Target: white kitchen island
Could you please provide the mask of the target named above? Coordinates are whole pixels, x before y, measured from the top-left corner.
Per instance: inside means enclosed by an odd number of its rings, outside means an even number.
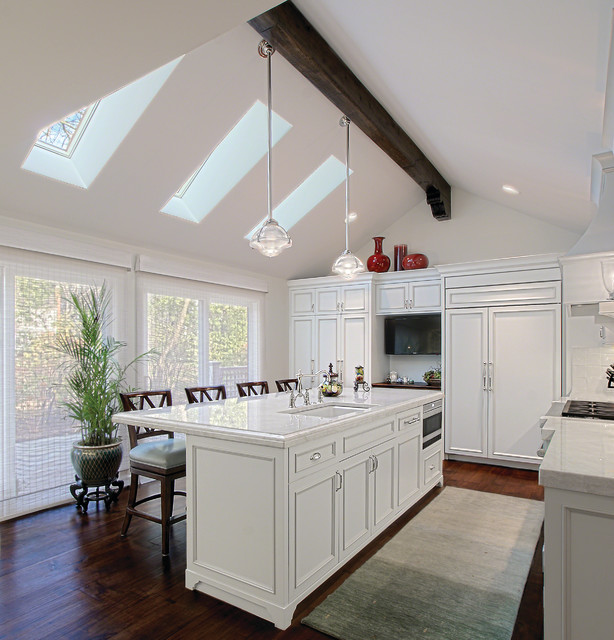
[[[336,398],[326,398],[324,403],[289,410],[289,395],[284,393],[116,414],[115,422],[157,428],[186,434],[187,455],[187,553],[186,586],[214,596],[268,620],[283,630],[290,625],[296,605],[434,486],[442,482],[442,439],[422,450],[422,406],[441,400],[441,391],[377,389],[369,393],[348,391]]]

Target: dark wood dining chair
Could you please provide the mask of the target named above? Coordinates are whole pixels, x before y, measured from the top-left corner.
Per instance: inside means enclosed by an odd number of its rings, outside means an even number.
[[[279,392],[285,392],[295,390],[297,390],[298,386],[298,378],[292,378],[288,379],[284,379],[276,380],[275,383]]]
[[[187,388],[185,388],[188,403],[195,403],[207,401],[214,401],[222,399],[226,399],[226,390],[224,385],[217,386],[198,386]]]
[[[268,381],[253,381],[251,382],[237,383],[237,387],[238,391],[240,397],[244,397],[252,395],[263,395],[269,393]]]
[[[127,507],[120,535],[125,537],[133,515],[162,524],[162,553],[165,557],[169,552],[171,525],[186,518],[185,512],[174,516],[173,511],[174,496],[187,494],[183,491],[175,491],[175,480],[186,476],[186,453],[185,440],[174,439],[174,434],[170,432],[128,425],[130,444],[130,488]],[[120,394],[124,411],[132,411],[173,405],[170,389],[157,391],[143,391]],[[139,475],[160,481],[160,493],[136,500],[139,483]],[[141,504],[160,498],[160,518],[136,508]],[[146,439],[166,434],[167,439],[159,439],[148,442],[141,442]]]

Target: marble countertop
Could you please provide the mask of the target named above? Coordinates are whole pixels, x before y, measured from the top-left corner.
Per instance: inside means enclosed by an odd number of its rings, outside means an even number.
[[[301,411],[302,406],[289,411],[289,393],[278,393],[194,404],[184,404],[161,408],[119,413],[113,416],[113,422],[162,429],[192,435],[199,435],[234,441],[256,443],[283,448],[351,426],[382,419],[399,412],[442,398],[443,394],[438,390],[373,389],[367,393],[359,391],[355,394],[351,388],[334,398],[325,398],[324,405],[310,405],[314,407],[335,404],[359,405],[354,410],[340,417],[315,417]],[[359,407],[369,407],[361,411]]]
[[[544,432],[552,436],[539,470],[539,481],[542,486],[614,497],[614,422],[601,421],[588,419],[576,419],[556,418],[547,420],[543,428]]]

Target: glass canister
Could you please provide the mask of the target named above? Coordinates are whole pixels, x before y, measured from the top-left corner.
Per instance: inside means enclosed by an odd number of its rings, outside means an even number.
[[[333,366],[331,362],[329,365],[329,372],[325,374],[325,379],[321,386],[323,395],[328,397],[332,397],[340,395],[343,391],[343,387],[341,383],[338,379],[338,374],[333,372]]]

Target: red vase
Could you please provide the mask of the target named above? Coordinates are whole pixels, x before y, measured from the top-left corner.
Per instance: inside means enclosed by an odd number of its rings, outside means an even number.
[[[404,270],[419,269],[428,267],[429,262],[427,257],[423,254],[410,254],[403,257],[402,265]]]
[[[375,244],[374,254],[369,257],[367,261],[367,267],[368,271],[380,273],[388,271],[391,263],[390,258],[384,254],[382,250],[384,237],[373,237]]]

